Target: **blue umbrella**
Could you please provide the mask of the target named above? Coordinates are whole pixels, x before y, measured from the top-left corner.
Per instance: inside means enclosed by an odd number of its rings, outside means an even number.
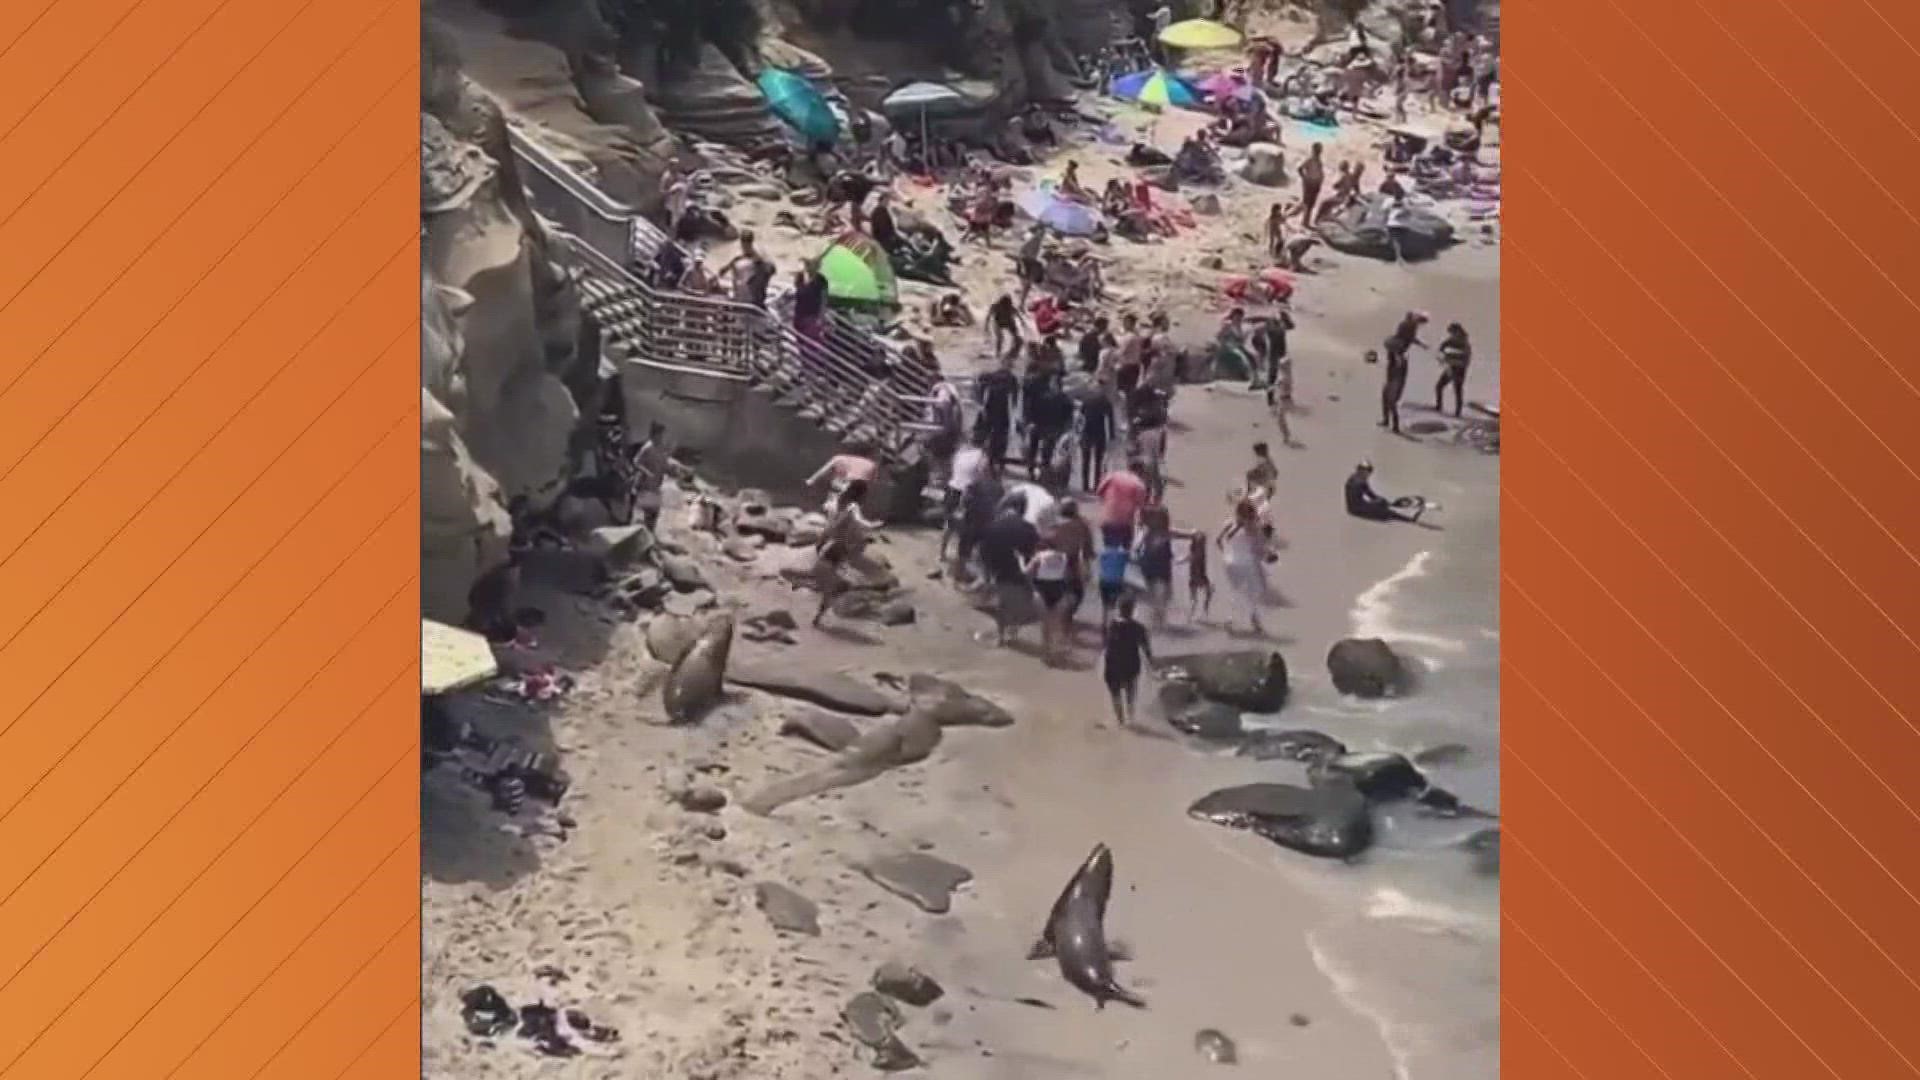
[[[1110,86],[1111,94],[1118,98],[1156,106],[1198,107],[1201,103],[1201,94],[1181,78],[1162,68],[1115,77]]]
[[[840,124],[823,95],[808,79],[791,72],[774,68],[761,70],[756,82],[774,114],[791,126],[810,144],[833,143],[839,139]]]

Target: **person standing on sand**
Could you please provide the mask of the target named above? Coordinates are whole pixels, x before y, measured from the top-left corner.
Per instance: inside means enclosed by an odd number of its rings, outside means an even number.
[[[1462,416],[1464,385],[1471,358],[1471,348],[1467,333],[1461,323],[1449,324],[1446,334],[1438,349],[1442,372],[1435,390],[1435,412],[1442,411],[1444,393],[1449,386],[1453,388],[1455,399],[1453,414],[1456,418]]]
[[[1158,512],[1151,515],[1143,514],[1143,528],[1134,552],[1134,560],[1140,568],[1155,628],[1163,627],[1172,598],[1174,565],[1176,560],[1174,535],[1170,526],[1170,519],[1164,508],[1156,508]]]
[[[1082,489],[1091,493],[1104,473],[1109,445],[1118,434],[1112,397],[1105,393],[1095,392],[1087,395],[1080,403],[1080,468]]]
[[[989,306],[984,325],[992,343],[996,356],[1004,358],[1017,355],[1023,343],[1021,325],[1026,319],[1024,312],[1011,296],[1004,293]]]
[[[1213,593],[1208,567],[1208,538],[1203,530],[1194,530],[1180,535],[1187,543],[1188,583],[1190,605],[1189,623],[1209,614]]]
[[[1317,142],[1311,146],[1307,157],[1296,171],[1301,183],[1300,215],[1303,227],[1312,227],[1314,220],[1315,212],[1325,178],[1325,169],[1322,144]]]
[[[1022,514],[1019,501],[1009,499],[997,518],[986,529],[979,545],[981,562],[994,589],[993,612],[997,647],[1009,646],[1020,627],[1033,620],[1035,601],[1026,566],[1039,547],[1040,533]]]
[[[1382,390],[1382,417],[1379,424],[1396,434],[1400,433],[1399,405],[1408,376],[1409,350],[1414,347],[1427,348],[1418,336],[1420,329],[1430,318],[1424,312],[1412,311],[1405,316],[1384,343],[1386,367]]]
[[[944,561],[947,557],[950,542],[958,532],[962,523],[962,510],[968,493],[980,480],[987,466],[986,456],[977,439],[969,438],[954,451],[947,472],[943,495],[943,527],[939,550],[939,560]]]
[[[978,420],[980,439],[986,452],[990,468],[996,477],[1004,469],[1013,422],[1015,405],[1020,394],[1020,381],[1012,370],[1013,360],[1011,356],[1004,356],[996,369],[977,377],[975,390],[980,409]]]
[[[1130,723],[1134,713],[1139,679],[1146,663],[1153,661],[1147,629],[1134,619],[1134,601],[1129,597],[1119,599],[1116,614],[1104,627],[1103,674],[1118,724],[1124,727]]]

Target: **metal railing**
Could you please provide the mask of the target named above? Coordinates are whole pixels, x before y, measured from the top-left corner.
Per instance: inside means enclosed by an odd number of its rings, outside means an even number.
[[[764,309],[718,297],[657,289],[644,282],[630,267],[650,263],[671,240],[632,208],[619,202],[515,130],[509,133],[526,190],[535,208],[555,225],[588,274],[582,284],[587,303],[609,338],[643,359],[682,367],[716,369],[750,377],[839,437],[868,439],[893,464],[909,463],[920,436],[933,431],[928,405],[941,376],[837,313],[830,313],[818,335],[802,335],[790,321],[791,292],[775,292]]]

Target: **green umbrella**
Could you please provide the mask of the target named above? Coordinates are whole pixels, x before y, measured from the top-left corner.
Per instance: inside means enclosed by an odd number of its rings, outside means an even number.
[[[897,285],[888,254],[870,238],[857,232],[848,232],[840,237],[820,258],[819,268],[828,285],[828,297],[838,301],[861,304],[891,305],[897,302]]]
[[[774,113],[798,132],[810,144],[835,143],[839,136],[839,121],[818,89],[804,77],[782,69],[768,68],[761,71],[756,82]]]

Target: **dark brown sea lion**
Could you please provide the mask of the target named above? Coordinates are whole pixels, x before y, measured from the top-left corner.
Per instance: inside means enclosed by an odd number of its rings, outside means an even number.
[[[722,614],[709,621],[692,647],[672,668],[663,686],[662,698],[669,721],[679,725],[695,722],[721,700],[727,664],[734,631],[734,622],[731,614]]]
[[[1105,844],[1098,844],[1067,885],[1050,912],[1042,936],[1029,953],[1030,958],[1056,957],[1065,980],[1092,997],[1100,1009],[1110,1000],[1117,1000],[1138,1008],[1146,1008],[1145,1000],[1117,985],[1113,973],[1113,955],[1105,936],[1104,917],[1112,889],[1113,857]]]

